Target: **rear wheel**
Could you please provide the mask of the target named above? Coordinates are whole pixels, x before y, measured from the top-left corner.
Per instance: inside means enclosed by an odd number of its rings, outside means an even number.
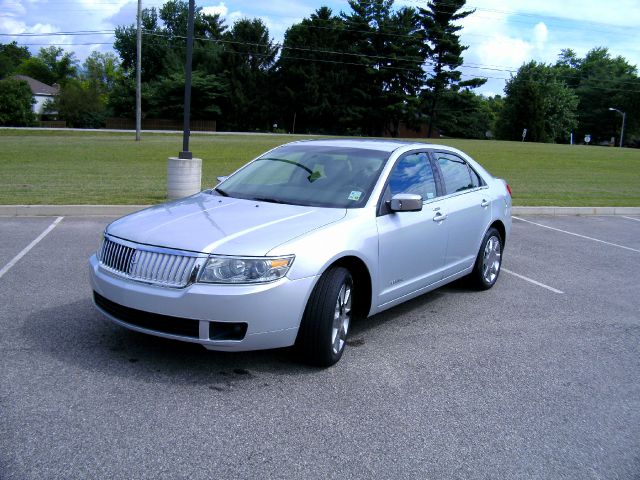
[[[474,269],[470,275],[470,280],[474,287],[482,290],[486,290],[492,287],[496,282],[500,272],[502,257],[502,239],[498,231],[492,227],[486,233],[483,239],[474,267]]]
[[[301,323],[296,342],[296,348],[302,359],[311,364],[324,367],[332,366],[340,359],[344,350],[352,316],[352,306],[353,278],[347,269],[340,267],[333,267],[323,274],[314,289],[309,300]]]

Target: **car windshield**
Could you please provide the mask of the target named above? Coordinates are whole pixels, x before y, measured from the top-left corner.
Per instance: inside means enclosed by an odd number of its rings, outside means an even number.
[[[218,193],[230,197],[289,204],[341,208],[359,208],[365,205],[384,165],[389,156],[388,152],[364,149],[297,144],[280,147],[257,159],[224,181],[215,189]]]

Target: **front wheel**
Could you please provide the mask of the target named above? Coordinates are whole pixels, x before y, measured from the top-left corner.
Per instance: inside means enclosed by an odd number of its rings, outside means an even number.
[[[470,280],[475,287],[481,290],[486,290],[491,288],[496,282],[499,275],[501,266],[503,245],[501,235],[496,229],[492,227],[486,233],[481,244],[475,264],[474,269],[470,275]]]
[[[323,367],[327,367],[336,363],[341,357],[345,346],[352,315],[352,302],[353,278],[347,269],[340,267],[334,267],[325,272],[319,280],[312,293],[305,310],[296,341],[296,347],[303,360],[311,364]]]

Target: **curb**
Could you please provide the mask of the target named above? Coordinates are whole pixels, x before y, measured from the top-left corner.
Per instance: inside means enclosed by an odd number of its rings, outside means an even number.
[[[614,215],[640,215],[640,207],[572,207],[550,206],[512,206],[512,215],[543,215],[558,216],[567,215],[580,216],[599,215],[603,216]]]
[[[151,205],[0,205],[0,216],[121,216],[141,210]]]
[[[152,205],[0,205],[0,216],[121,216],[141,210]],[[584,216],[595,215],[607,216],[612,215],[640,215],[640,207],[571,207],[549,206],[513,206],[512,215]]]

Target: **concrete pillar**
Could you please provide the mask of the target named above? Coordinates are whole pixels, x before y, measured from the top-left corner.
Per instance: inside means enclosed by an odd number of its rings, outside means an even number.
[[[169,157],[168,161],[167,178],[167,196],[169,200],[185,197],[197,193],[201,191],[201,183],[202,159],[197,158],[187,159],[182,159],[175,157]]]

